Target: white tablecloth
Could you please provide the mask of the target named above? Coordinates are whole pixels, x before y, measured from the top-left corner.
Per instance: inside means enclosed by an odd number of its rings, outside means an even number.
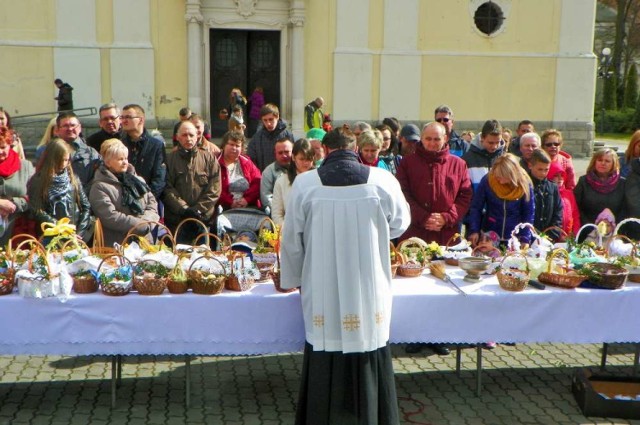
[[[35,355],[54,354],[67,355],[118,354],[131,355],[154,354],[262,354],[297,351],[303,347],[304,335],[299,293],[283,294],[275,292],[271,283],[262,283],[245,293],[227,292],[214,296],[186,294],[179,295],[141,296],[135,293],[121,297],[111,297],[100,294],[73,295],[63,304],[57,298],[41,299],[26,299],[14,294],[0,297],[0,309],[6,324],[0,336],[0,355]],[[469,295],[460,295],[446,283],[427,275],[417,278],[398,278],[393,281],[394,298],[391,334],[391,342],[448,342],[473,343],[490,341],[587,343],[640,341],[640,285],[632,283],[617,291],[590,289],[565,290],[548,287],[544,290],[528,289],[519,293],[511,293],[500,289],[495,277],[487,277],[477,284],[463,283],[461,269],[450,269],[449,274]]]

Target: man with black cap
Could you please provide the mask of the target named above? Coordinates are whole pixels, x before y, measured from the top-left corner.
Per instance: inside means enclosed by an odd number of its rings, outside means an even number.
[[[399,138],[400,144],[400,152],[402,156],[406,156],[415,152],[415,144],[420,141],[421,137],[419,128],[413,124],[408,124],[403,126],[400,132]]]

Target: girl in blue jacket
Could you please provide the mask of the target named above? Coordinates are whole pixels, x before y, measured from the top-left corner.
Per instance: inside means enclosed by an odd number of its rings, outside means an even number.
[[[468,240],[475,246],[480,240],[481,231],[485,234],[495,233],[494,237],[501,245],[505,245],[515,227],[520,223],[534,223],[534,203],[532,182],[526,171],[519,165],[517,157],[512,154],[506,154],[496,160],[487,175],[483,177],[473,196],[469,214],[468,233]],[[528,230],[520,232],[519,239],[524,243],[529,243],[531,235]]]

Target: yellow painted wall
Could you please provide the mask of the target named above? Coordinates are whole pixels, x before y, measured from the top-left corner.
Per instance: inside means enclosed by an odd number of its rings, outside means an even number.
[[[114,40],[113,17],[113,5],[111,1],[97,1],[96,6],[96,39],[99,44],[104,45],[110,45]],[[101,75],[101,92],[102,94],[101,103],[109,103],[112,101],[111,90],[112,86],[111,79],[111,60],[110,51],[107,47],[100,49]]]
[[[304,69],[305,73],[304,88],[304,94],[305,104],[320,96],[325,99],[325,107],[323,108],[326,113],[331,113],[333,101],[333,51],[335,47],[335,32],[327,29],[336,27],[335,12],[335,0],[306,0],[305,5],[306,18],[304,26]]]
[[[187,23],[184,18],[185,12],[185,0],[152,0],[150,4],[151,10],[151,40],[154,47],[155,63],[155,109],[157,118],[163,118],[176,119],[179,109],[187,105],[188,98],[187,63]]]
[[[0,104],[13,115],[28,114],[49,110],[55,103],[52,99],[54,95],[53,76],[53,49],[49,47],[34,47],[27,44],[48,44],[54,39],[55,29],[55,11],[50,0],[17,1],[9,0],[0,0],[0,39],[20,45],[0,45]]]

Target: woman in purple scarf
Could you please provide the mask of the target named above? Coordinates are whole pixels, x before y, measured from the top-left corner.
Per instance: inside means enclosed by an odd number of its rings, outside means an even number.
[[[620,169],[618,156],[616,152],[607,148],[595,152],[587,168],[586,174],[580,177],[574,191],[576,202],[580,211],[580,216],[582,224],[594,223],[601,212],[607,208],[613,213],[617,222],[625,218],[624,203],[624,197],[625,179],[620,176]]]

